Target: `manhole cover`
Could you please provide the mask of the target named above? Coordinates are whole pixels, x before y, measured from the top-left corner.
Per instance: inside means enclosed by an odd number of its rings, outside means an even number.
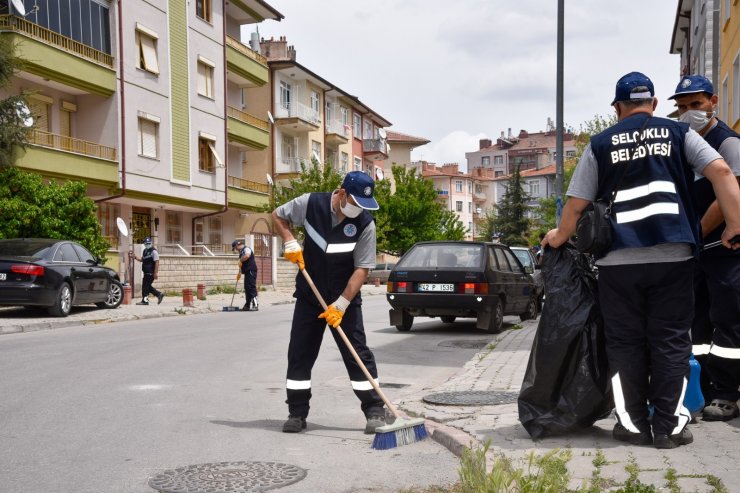
[[[402,388],[407,387],[410,385],[408,384],[394,383],[386,382],[380,384],[380,387],[385,388],[393,388],[398,389]]]
[[[165,471],[149,480],[149,486],[162,493],[256,493],[286,486],[302,480],[307,474],[306,470],[289,464],[270,462],[222,462],[193,465]]]
[[[462,391],[460,392],[444,392],[428,395],[423,397],[423,401],[431,404],[452,405],[497,405],[513,403],[517,401],[518,393],[513,392],[495,391]]]
[[[454,340],[450,341],[443,341],[438,344],[439,347],[452,347],[466,349],[482,349],[486,347],[490,342],[489,340]]]

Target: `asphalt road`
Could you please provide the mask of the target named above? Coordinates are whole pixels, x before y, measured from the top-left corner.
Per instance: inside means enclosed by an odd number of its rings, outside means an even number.
[[[327,334],[312,377],[314,395],[308,430],[297,436],[280,432],[286,413],[284,382],[292,304],[266,306],[258,312],[222,312],[4,335],[0,340],[0,492],[152,493],[148,480],[168,469],[221,462],[254,462],[259,475],[264,464],[274,462],[304,469],[306,477],[278,490],[282,492],[394,492],[404,488],[451,484],[457,480],[458,458],[432,440],[385,451],[372,450],[372,435],[363,435],[364,419],[332,338]],[[388,325],[386,300],[381,296],[366,297],[364,311],[369,343],[378,361],[382,386],[392,401],[414,399],[449,379],[492,337],[474,328],[474,323],[449,326],[437,321],[417,321],[410,333],[401,333]]]

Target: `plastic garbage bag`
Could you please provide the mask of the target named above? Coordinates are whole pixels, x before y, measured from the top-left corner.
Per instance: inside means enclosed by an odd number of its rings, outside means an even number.
[[[613,407],[605,345],[603,322],[598,304],[597,275],[587,257],[569,243],[556,249],[546,248],[542,268],[545,286],[546,300],[534,340],[527,368],[518,399],[519,420],[533,439],[590,427],[597,420],[608,416]]]

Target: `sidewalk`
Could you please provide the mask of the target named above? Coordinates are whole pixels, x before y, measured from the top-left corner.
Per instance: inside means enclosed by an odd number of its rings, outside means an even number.
[[[740,418],[727,422],[704,422],[700,419],[690,426],[695,443],[670,450],[659,450],[652,447],[631,446],[613,439],[611,433],[615,420],[611,418],[599,421],[590,429],[560,437],[532,440],[518,421],[517,403],[481,406],[457,406],[430,404],[420,398],[400,403],[400,407],[410,413],[416,414],[443,425],[430,424],[429,429],[434,439],[459,455],[463,446],[470,446],[472,438],[477,440],[476,447],[491,440],[487,463],[490,469],[495,454],[504,454],[526,471],[528,454],[533,451],[540,456],[553,449],[569,449],[573,456],[567,465],[572,477],[571,488],[576,488],[588,482],[597,474],[605,490],[611,485],[623,485],[629,476],[628,469],[634,468],[639,471],[637,477],[642,483],[655,486],[658,491],[670,491],[666,471],[673,468],[677,478],[672,482],[683,492],[706,492],[717,491],[740,492]],[[507,331],[495,337],[491,345],[473,358],[449,381],[428,393],[449,392],[493,391],[518,393],[525,373],[538,320],[521,323],[523,329]],[[721,480],[725,490],[717,488],[715,478]],[[593,464],[598,455],[597,466]]]
[[[530,451],[540,455],[554,449],[569,449],[573,455],[568,465],[572,478],[571,487],[576,488],[598,475],[602,485],[623,485],[629,476],[627,468],[639,469],[638,479],[645,484],[653,485],[660,491],[667,491],[666,470],[673,468],[677,477],[674,483],[684,492],[740,491],[740,418],[727,422],[699,422],[690,425],[695,443],[672,450],[665,450],[627,445],[612,439],[611,432],[614,422],[612,418],[599,421],[589,430],[564,436],[533,441],[518,421],[518,408],[515,400],[525,373],[532,343],[539,319],[521,323],[521,329],[507,331],[491,338],[491,344],[475,356],[450,380],[422,395],[411,397],[396,403],[404,412],[427,418],[427,427],[433,439],[459,456],[464,447],[481,447],[487,440],[491,441],[487,465],[493,464],[494,454],[504,454],[526,470],[526,459]],[[75,307],[67,318],[47,317],[43,311],[18,308],[0,308],[0,334],[53,329],[70,326],[200,313],[219,312],[231,303],[232,294],[208,295],[206,300],[194,299],[194,307],[184,307],[182,297],[167,296],[159,306],[153,297],[149,306],[123,305],[115,310],[102,310],[95,307]],[[424,397],[445,392],[497,392],[512,397],[511,403],[496,405],[443,405],[426,403]],[[259,293],[260,307],[293,302],[292,291],[263,291]],[[362,295],[384,295],[386,286],[364,285]],[[233,305],[241,307],[244,302],[243,293],[237,293]],[[714,488],[714,478],[720,480],[725,489]]]

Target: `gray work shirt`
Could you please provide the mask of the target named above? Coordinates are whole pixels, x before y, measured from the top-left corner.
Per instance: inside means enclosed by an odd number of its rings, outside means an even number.
[[[627,248],[611,251],[604,257],[598,260],[596,264],[601,266],[683,261],[692,258],[690,245],[683,243],[666,243],[649,247],[633,248]],[[598,165],[589,143],[584,150],[571,179],[567,193],[568,197],[575,197],[590,201],[595,200],[598,189]],[[723,157],[714,149],[696,132],[690,129],[687,133],[684,142],[685,153],[689,164],[696,174],[702,175],[704,170],[711,162]]]
[[[374,268],[376,264],[376,227],[373,221],[362,232],[357,241],[353,254],[354,264],[355,268]],[[279,217],[287,221],[294,227],[304,227],[310,193],[306,193],[278,207],[275,211]],[[336,214],[332,208],[332,228],[340,224]],[[336,192],[333,192],[331,197],[333,197]]]

